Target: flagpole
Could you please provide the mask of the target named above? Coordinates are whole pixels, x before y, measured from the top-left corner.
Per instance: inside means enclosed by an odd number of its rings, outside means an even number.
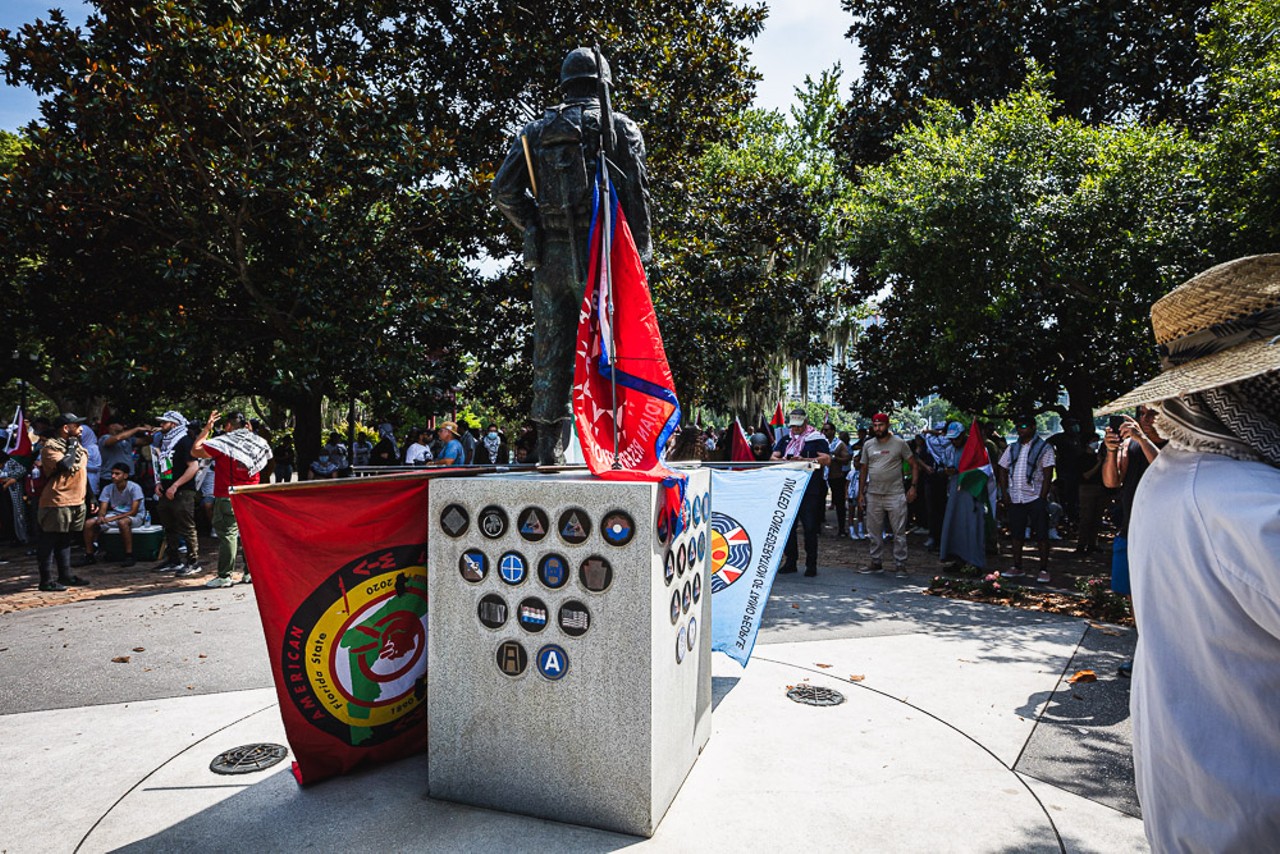
[[[611,385],[612,433],[613,445],[613,470],[622,469],[618,456],[619,436],[617,382],[618,359],[614,321],[614,298],[612,289],[611,260],[612,224],[611,195],[608,178],[606,156],[602,145],[600,156],[601,181],[605,207],[603,221],[601,269],[606,288],[607,300],[606,309],[609,321],[609,342],[611,361],[610,381]]]
[[[612,432],[613,448],[613,470],[619,470],[623,467],[618,459],[619,436],[617,382],[618,358],[614,328],[614,306],[611,269],[612,221],[612,197],[607,167],[607,158],[616,142],[605,68],[602,55],[597,43],[592,49],[596,66],[601,115],[600,124],[599,162],[601,203],[604,207],[600,264],[601,275],[606,295],[606,310],[609,326],[609,336]]]

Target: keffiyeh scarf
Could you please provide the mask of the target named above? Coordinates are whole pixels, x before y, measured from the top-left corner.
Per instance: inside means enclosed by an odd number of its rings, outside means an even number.
[[[1157,411],[1156,430],[1174,446],[1188,451],[1217,454],[1240,460],[1261,461],[1280,469],[1280,372],[1273,372],[1232,384],[1166,400],[1154,405]]]
[[[228,456],[245,467],[251,475],[255,475],[264,469],[272,456],[270,444],[247,428],[241,428],[206,440],[204,444]]]
[[[160,453],[165,456],[171,456],[173,449],[179,441],[188,434],[188,420],[176,411],[169,411],[162,416],[162,420],[174,422],[174,426],[167,432],[161,434]]]
[[[808,441],[821,434],[811,425],[805,425],[805,430],[800,434],[790,438],[786,447],[785,456],[798,458],[802,457],[805,444]]]

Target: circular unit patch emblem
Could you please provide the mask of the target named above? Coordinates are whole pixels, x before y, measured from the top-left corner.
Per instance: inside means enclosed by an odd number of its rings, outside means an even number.
[[[692,617],[689,621],[687,635],[687,643],[689,651],[692,652],[696,644],[697,630],[697,621],[696,617]]]
[[[541,632],[546,627],[548,619],[547,607],[544,601],[538,598],[531,597],[523,600],[519,603],[517,614],[517,621],[522,628],[533,633]]]
[[[685,626],[681,626],[676,639],[676,659],[678,663],[682,663],[685,657],[687,650],[687,630]]]
[[[551,589],[559,589],[567,582],[569,575],[569,565],[566,559],[560,555],[552,553],[543,556],[540,560],[538,566],[538,573],[539,579],[543,585]]]
[[[700,574],[694,574],[692,581],[692,599],[695,604],[700,601],[701,593],[701,578]]]
[[[521,675],[527,667],[528,657],[526,650],[518,641],[508,640],[500,644],[497,650],[496,659],[499,670],[504,674],[511,677],[516,677]]]
[[[612,511],[605,516],[601,524],[601,535],[608,544],[618,547],[627,545],[635,535],[635,525],[630,515],[622,511]]]
[[[347,745],[369,747],[394,739],[425,714],[427,654],[428,597],[425,545],[412,545],[380,549],[342,566],[315,588],[290,617],[283,634],[281,665],[290,688],[287,694],[305,720]]]
[[[484,553],[476,549],[468,549],[459,557],[459,567],[462,577],[469,582],[474,583],[482,582],[487,576],[489,569],[488,558]]]
[[[526,580],[528,571],[528,563],[524,556],[517,552],[509,551],[500,556],[498,565],[499,571],[499,576],[504,583],[514,586],[522,583]]]
[[[563,648],[555,644],[547,644],[537,651],[536,662],[539,673],[545,678],[551,681],[558,681],[567,673],[569,664],[566,652]]]
[[[480,599],[477,610],[480,622],[486,627],[492,629],[499,629],[506,623],[508,615],[508,607],[504,599],[496,594],[488,594]]]
[[[669,514],[664,511],[660,511],[658,515],[658,520],[656,528],[657,537],[661,544],[666,545],[670,540],[670,525]]]
[[[710,553],[711,557],[711,585],[713,594],[733,584],[750,566],[752,554],[752,545],[748,534],[736,520],[724,514],[713,512],[711,519]]]
[[[702,506],[700,500],[695,500],[692,504],[692,523],[695,527],[701,524],[702,518]]]
[[[709,493],[704,493],[701,499],[702,507],[702,515],[705,520],[709,521],[712,515],[711,504],[711,499]]]
[[[673,581],[675,574],[675,554],[672,550],[667,550],[664,556],[664,565],[663,569],[664,577],[664,583],[669,586]]]
[[[596,593],[604,592],[612,584],[612,569],[610,563],[602,557],[593,555],[582,562],[579,572],[582,585],[589,591]]]
[[[441,511],[440,522],[442,530],[450,537],[457,538],[465,534],[469,526],[469,516],[465,508],[458,504],[449,504]]]
[[[697,560],[700,565],[705,560],[706,548],[706,531],[702,531],[698,533],[697,544]]]
[[[691,590],[691,583],[686,580],[681,596],[681,606],[682,612],[688,612],[692,601]]]
[[[517,529],[521,537],[528,542],[539,542],[545,537],[549,529],[548,515],[544,510],[538,507],[529,507],[520,512],[517,521]]]
[[[565,634],[571,637],[581,637],[589,630],[591,622],[590,613],[584,603],[576,600],[569,600],[561,604],[558,615],[558,625]]]
[[[672,596],[670,610],[671,623],[674,625],[678,622],[681,612],[681,594],[679,590],[674,590]]]
[[[591,523],[590,518],[585,511],[578,508],[570,508],[560,515],[557,525],[557,529],[561,538],[571,545],[579,545],[585,542],[589,538],[591,530]]]
[[[677,575],[682,578],[687,568],[687,562],[686,543],[681,543],[678,549],[676,561]]]
[[[490,539],[498,539],[506,533],[509,525],[509,521],[506,512],[501,507],[494,505],[485,507],[480,513],[478,520],[478,528],[483,535]]]

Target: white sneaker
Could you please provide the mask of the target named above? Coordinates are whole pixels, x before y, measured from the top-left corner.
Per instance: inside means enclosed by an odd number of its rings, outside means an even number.
[[[244,572],[239,583],[244,584],[252,584],[252,580],[250,572]]]
[[[231,587],[234,583],[230,577],[223,577],[219,576],[211,579],[205,584],[205,588],[218,588]]]

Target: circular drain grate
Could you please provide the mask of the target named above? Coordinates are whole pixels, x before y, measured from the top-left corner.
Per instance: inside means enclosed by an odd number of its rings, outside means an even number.
[[[799,685],[787,690],[787,696],[795,702],[815,706],[834,706],[845,702],[845,696],[839,692],[829,688],[810,685]]]
[[[272,766],[278,763],[288,755],[287,747],[269,743],[259,743],[234,748],[219,755],[210,763],[210,770],[215,773],[228,775],[252,773]]]

